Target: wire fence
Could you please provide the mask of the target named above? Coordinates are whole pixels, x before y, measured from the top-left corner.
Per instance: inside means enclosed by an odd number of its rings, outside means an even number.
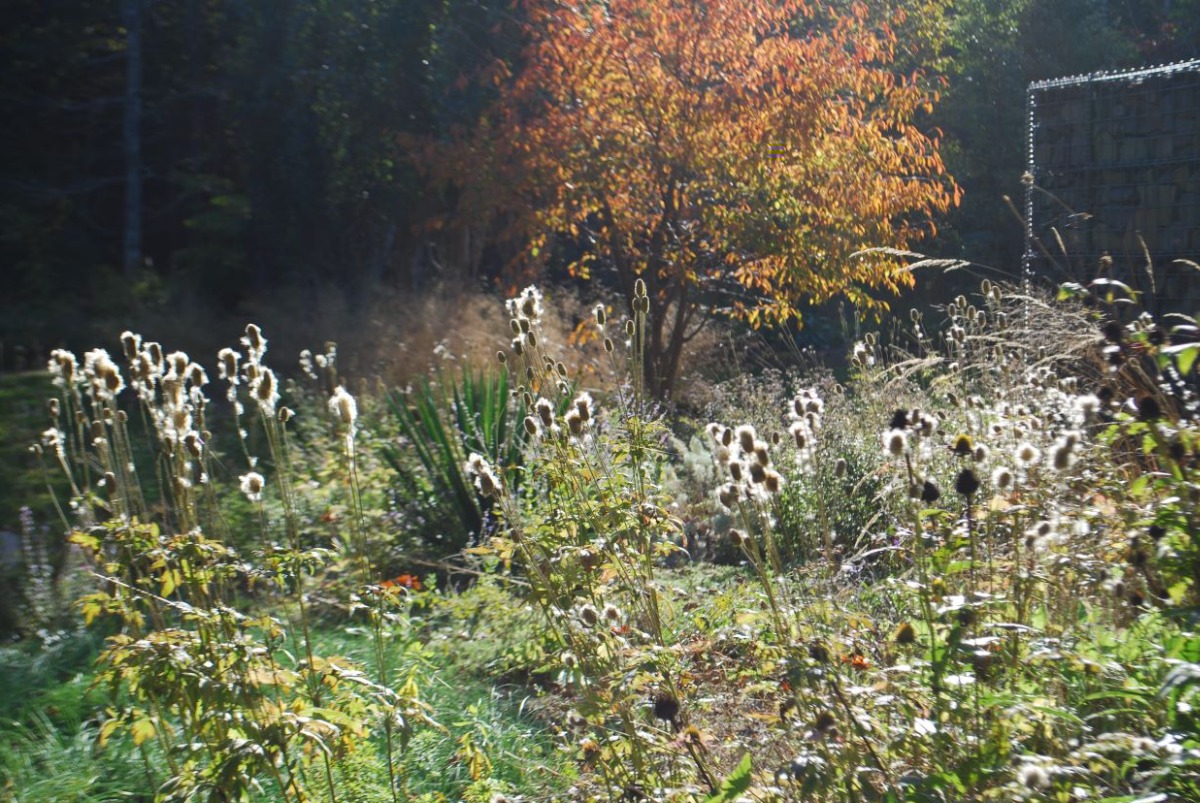
[[[1090,281],[1103,270],[1148,292],[1156,311],[1196,311],[1200,306],[1200,272],[1179,260],[1200,261],[1200,63],[1200,59],[1148,69],[1068,77],[1030,84],[1027,97],[1028,122],[1026,194],[1026,276],[1046,276],[1058,280]]]

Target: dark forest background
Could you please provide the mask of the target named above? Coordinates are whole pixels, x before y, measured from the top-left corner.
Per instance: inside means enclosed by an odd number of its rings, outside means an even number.
[[[383,293],[411,297],[441,286],[496,282],[500,261],[488,251],[488,232],[437,226],[455,200],[425,183],[407,157],[414,138],[443,136],[475,119],[490,97],[487,86],[470,78],[495,59],[512,59],[519,49],[520,5],[490,0],[6,0],[0,37],[0,273],[0,339],[3,368],[21,367],[57,345],[76,346],[136,324],[203,346],[218,324],[272,307],[294,317],[332,297],[352,313]],[[1200,54],[1200,3],[1196,0],[911,0],[900,67],[931,65],[929,80],[945,81],[942,99],[925,124],[943,130],[946,161],[966,194],[925,251],[1014,270],[1022,249],[1020,226],[1002,199],[1019,193],[1025,146],[1025,89],[1030,80],[1175,61]]]

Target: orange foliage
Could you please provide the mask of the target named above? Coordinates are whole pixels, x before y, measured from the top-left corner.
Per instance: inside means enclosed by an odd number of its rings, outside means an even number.
[[[859,305],[879,305],[870,290],[895,290],[912,282],[900,263],[887,255],[850,256],[868,246],[905,247],[931,230],[930,216],[957,202],[958,189],[944,171],[936,135],[920,131],[914,122],[937,99],[917,76],[891,72],[897,42],[886,20],[871,19],[863,4],[835,18],[798,0],[609,0],[602,2],[526,0],[523,7],[528,44],[517,66],[496,65],[487,75],[496,85],[497,99],[472,133],[441,149],[427,163],[461,189],[462,213],[472,221],[491,220],[522,248],[521,269],[537,269],[563,241],[579,254],[570,267],[578,276],[611,269],[628,296],[636,276],[644,277],[658,302],[647,355],[648,378],[660,393],[669,392],[683,343],[701,322],[700,307],[721,308],[757,325],[798,318],[798,305],[843,294]]]

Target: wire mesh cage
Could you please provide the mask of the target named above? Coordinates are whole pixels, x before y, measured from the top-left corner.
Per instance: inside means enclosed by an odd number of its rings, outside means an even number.
[[[1027,275],[1086,282],[1104,271],[1141,289],[1156,311],[1196,311],[1200,306],[1200,271],[1186,262],[1200,262],[1200,63],[1199,59],[1147,69],[1085,75],[1035,82],[1028,87],[1028,144],[1025,206]]]

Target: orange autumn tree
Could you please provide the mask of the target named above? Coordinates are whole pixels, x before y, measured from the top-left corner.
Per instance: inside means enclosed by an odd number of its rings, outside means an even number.
[[[932,230],[930,216],[956,202],[958,189],[944,173],[935,138],[913,122],[936,100],[919,75],[894,75],[895,35],[859,3],[840,14],[795,0],[524,0],[522,28],[527,44],[514,66],[496,64],[488,77],[497,95],[476,127],[430,161],[459,188],[460,214],[477,226],[482,220],[519,244],[522,270],[536,269],[555,256],[565,259],[574,275],[611,274],[628,299],[639,276],[655,301],[647,338],[645,385],[658,397],[669,397],[677,379],[684,345],[700,329],[709,311],[725,311],[755,325],[799,320],[799,307],[841,294],[862,307],[886,308],[871,291],[896,290],[913,282],[899,261],[880,252],[853,256],[870,245],[903,248]]]

